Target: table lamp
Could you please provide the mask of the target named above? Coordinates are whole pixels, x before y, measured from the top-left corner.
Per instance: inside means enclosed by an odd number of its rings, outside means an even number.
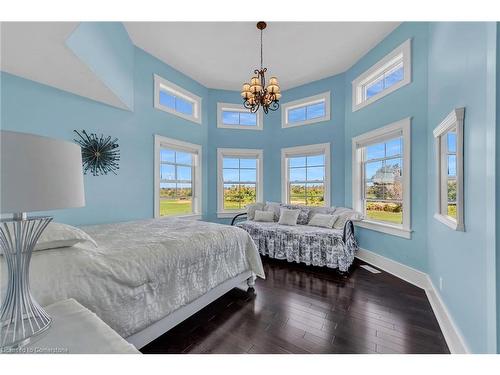
[[[28,217],[27,212],[51,210],[85,206],[81,151],[80,147],[74,143],[23,133],[1,130],[0,135],[0,212],[2,216],[0,223],[0,245],[7,268],[7,288],[0,310],[0,350],[19,348],[27,344],[37,336],[49,329],[52,319],[34,299],[30,292],[29,279],[29,267],[33,249],[40,236],[53,217],[45,216]],[[12,214],[12,217],[4,218],[5,214]]]

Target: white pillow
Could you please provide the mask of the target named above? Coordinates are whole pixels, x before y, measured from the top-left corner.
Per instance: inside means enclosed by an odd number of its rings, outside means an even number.
[[[295,226],[297,223],[298,218],[301,211],[300,210],[281,208],[280,213],[280,217],[278,223],[278,224],[283,225]]]
[[[51,222],[43,232],[35,246],[34,251],[38,251],[42,250],[73,246],[79,243],[86,242],[90,243],[97,248],[97,243],[86,233],[80,229],[66,224]]]
[[[310,226],[314,226],[328,228],[333,228],[334,222],[338,219],[339,215],[332,215],[316,213],[311,219],[308,224]]]
[[[281,203],[277,202],[271,202],[267,201],[265,207],[264,206],[264,211],[272,211],[274,214],[274,221],[278,221],[278,220],[280,216],[280,211]]]
[[[254,217],[254,221],[263,222],[274,222],[274,212],[272,211],[268,211],[256,210],[255,213]]]
[[[262,203],[256,202],[258,203],[254,203],[247,206],[247,219],[250,220],[254,220],[256,210],[263,210],[264,208],[264,204]]]

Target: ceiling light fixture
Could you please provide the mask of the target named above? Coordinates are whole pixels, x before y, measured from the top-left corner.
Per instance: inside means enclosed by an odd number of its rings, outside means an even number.
[[[255,113],[261,106],[266,115],[269,110],[276,111],[279,107],[279,100],[281,96],[280,88],[276,77],[271,77],[266,88],[265,73],[268,69],[263,67],[263,44],[262,39],[263,31],[267,26],[266,22],[261,21],[257,23],[257,27],[260,31],[260,69],[255,69],[254,72],[255,76],[252,77],[250,83],[243,83],[241,95],[244,101],[244,107]]]

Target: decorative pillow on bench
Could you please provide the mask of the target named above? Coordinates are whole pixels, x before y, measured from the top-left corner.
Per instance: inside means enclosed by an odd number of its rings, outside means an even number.
[[[264,204],[259,202],[255,203],[254,203],[247,206],[247,216],[248,220],[254,220],[256,210],[264,210]]]
[[[300,205],[284,204],[286,205],[282,205],[283,208],[291,210],[298,210],[299,212],[298,218],[296,224],[301,225],[307,225],[309,221],[309,213],[311,210],[309,207]]]
[[[255,210],[254,219],[252,220],[259,222],[274,222],[274,212],[270,211]]]
[[[301,212],[300,210],[293,209],[281,208],[280,213],[280,217],[278,223],[278,224],[282,225],[286,225],[293,226],[297,225],[297,221]]]
[[[334,215],[315,213],[312,217],[308,224],[310,226],[314,226],[328,228],[332,228],[339,217],[338,215]]]

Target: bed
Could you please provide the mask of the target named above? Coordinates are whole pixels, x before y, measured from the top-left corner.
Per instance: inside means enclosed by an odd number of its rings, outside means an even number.
[[[87,242],[76,246],[33,252],[30,275],[32,293],[41,305],[48,305],[57,301],[72,298],[94,312],[114,330],[139,349],[231,289],[246,281],[252,287],[256,276],[265,278],[263,268],[256,246],[250,236],[240,228],[199,221],[176,218],[164,218],[130,222],[80,227],[96,241],[97,247]],[[5,276],[1,281],[0,290],[5,290],[6,283]]]

